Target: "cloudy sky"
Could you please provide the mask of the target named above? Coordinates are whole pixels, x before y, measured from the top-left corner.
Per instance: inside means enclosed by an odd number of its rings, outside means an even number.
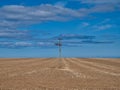
[[[0,0],[0,57],[57,57],[58,55],[58,48],[56,45],[57,41],[58,43],[58,38],[61,38],[62,42],[62,56],[65,57],[120,57],[120,0],[35,0]]]

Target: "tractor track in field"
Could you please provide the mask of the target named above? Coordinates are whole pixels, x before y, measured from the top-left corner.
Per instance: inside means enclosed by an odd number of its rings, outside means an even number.
[[[78,59],[80,63],[81,62],[84,63],[88,65],[94,66],[99,68],[104,69],[116,71],[120,68],[110,65],[108,65],[100,63],[93,62],[89,60],[85,61],[87,60]],[[76,59],[75,57],[74,59]],[[119,70],[118,72],[120,72]]]
[[[105,69],[103,69],[102,65],[101,68],[97,65],[96,64],[94,65],[93,63],[84,61],[82,60],[77,60],[77,61],[74,59],[72,59],[71,62],[75,63],[75,64],[84,68],[88,68],[87,69],[95,71],[101,73],[110,75],[114,76],[118,76],[119,78],[120,74],[120,73],[116,73]]]

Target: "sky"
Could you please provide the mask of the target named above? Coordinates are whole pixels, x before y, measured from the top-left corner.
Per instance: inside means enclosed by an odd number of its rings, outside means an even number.
[[[55,45],[58,43],[58,39],[60,39],[62,44],[62,57],[111,57],[109,58],[116,57],[120,57],[120,0],[0,0],[0,58],[14,58],[19,57],[17,58],[44,57],[59,57],[58,46]]]

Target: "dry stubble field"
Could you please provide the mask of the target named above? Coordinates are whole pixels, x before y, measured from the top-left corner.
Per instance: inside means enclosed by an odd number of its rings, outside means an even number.
[[[0,62],[0,90],[120,90],[120,59],[108,59],[100,58],[102,59],[88,58],[60,58],[62,59],[56,58],[33,58],[13,59],[2,59],[1,57]]]

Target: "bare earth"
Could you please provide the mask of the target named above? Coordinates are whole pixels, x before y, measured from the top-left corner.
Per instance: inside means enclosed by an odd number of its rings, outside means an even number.
[[[0,90],[120,90],[120,59],[109,59],[99,58],[101,59],[93,58],[60,58],[62,59],[56,58],[37,58],[9,59],[2,59],[1,57],[0,62]]]

